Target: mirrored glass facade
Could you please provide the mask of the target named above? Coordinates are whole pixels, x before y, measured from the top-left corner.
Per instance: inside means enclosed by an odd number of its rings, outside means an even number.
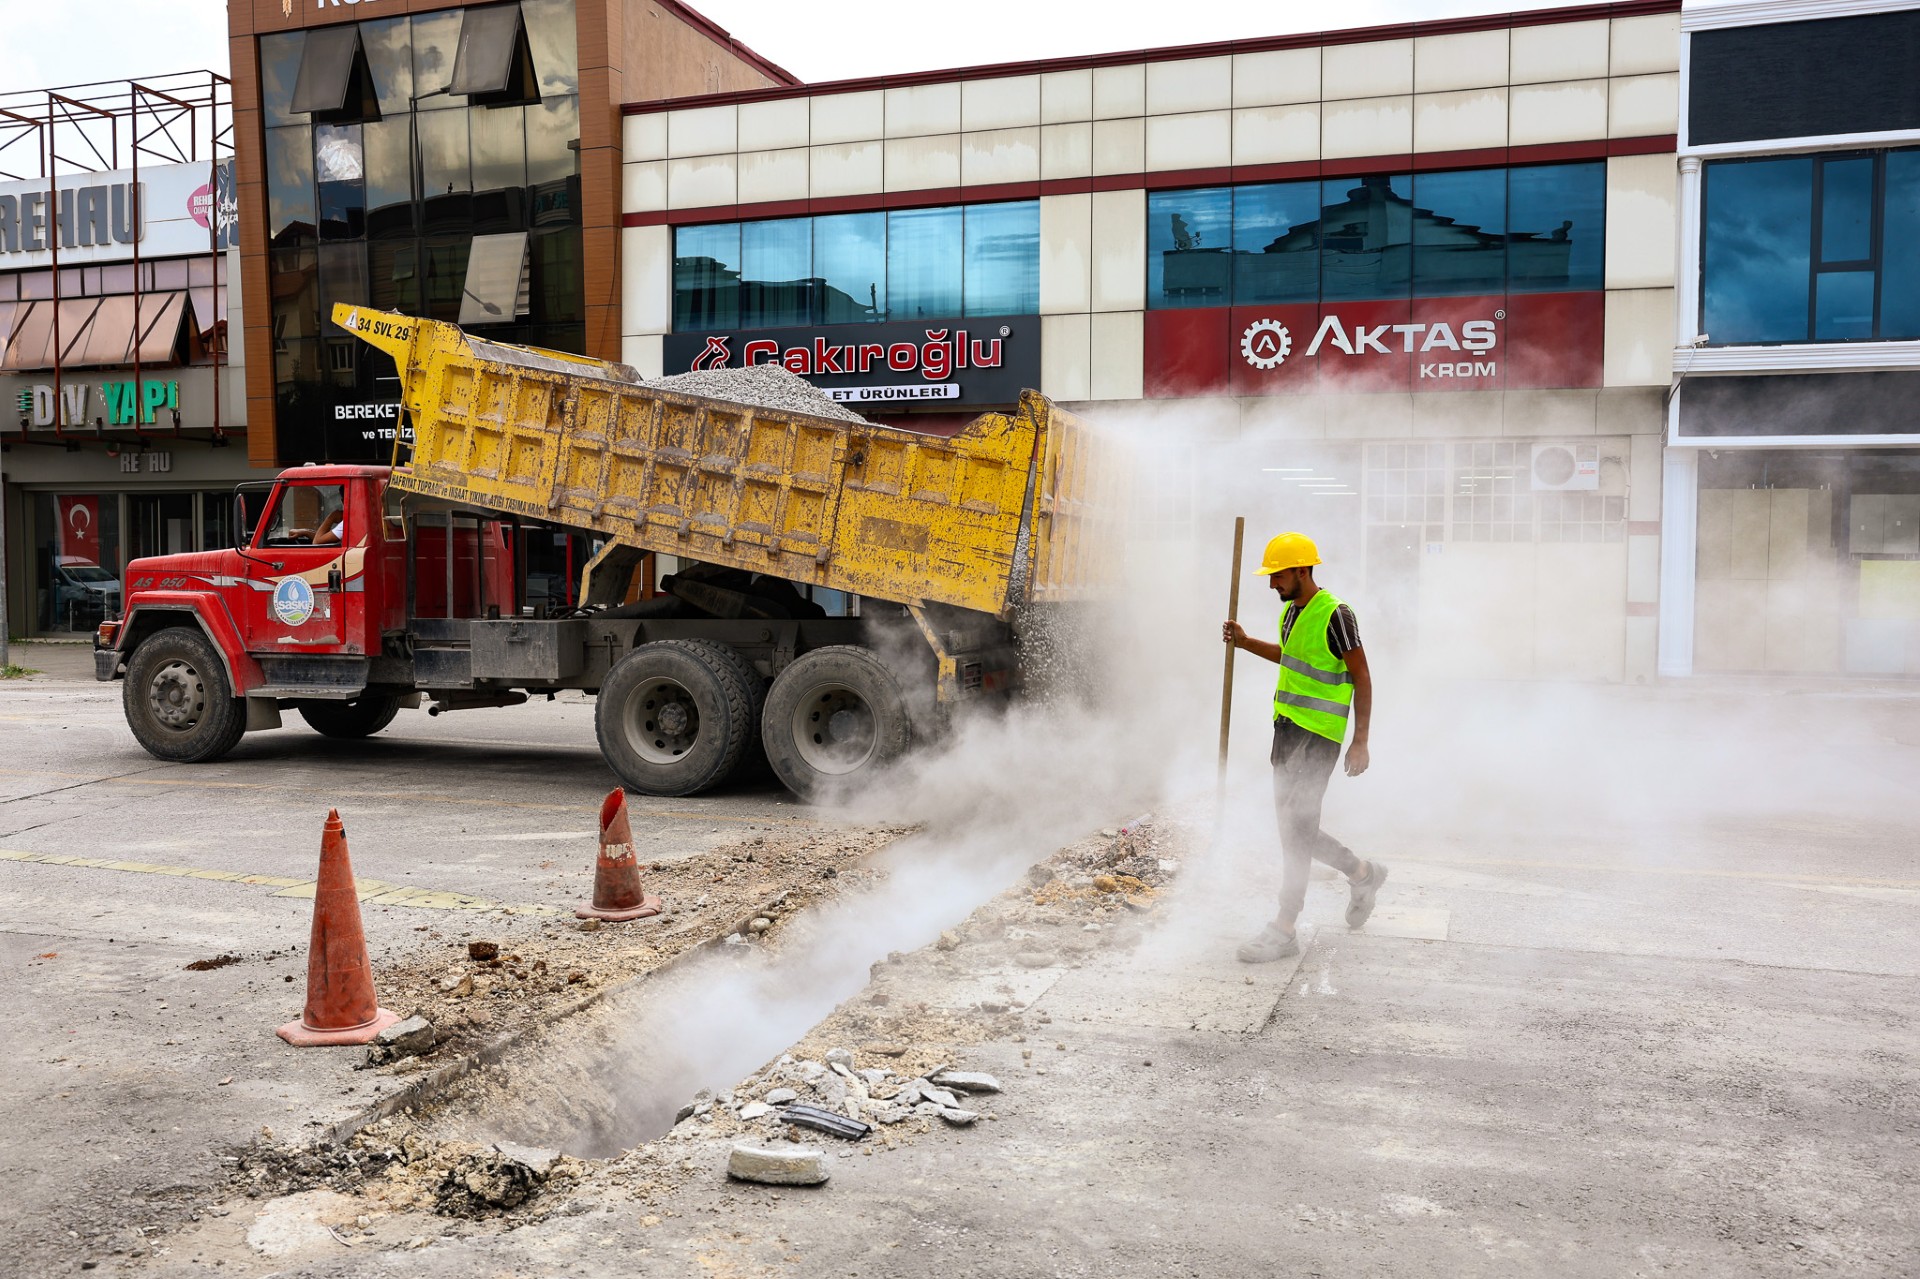
[[[450,90],[467,10],[374,18],[357,23],[358,44],[341,111],[292,111],[310,32],[269,35],[259,41],[266,165],[269,263],[280,458],[293,460],[385,460],[393,440],[369,429],[367,418],[336,415],[337,406],[392,403],[398,396],[391,360],[334,326],[328,317],[334,303],[349,301],[457,323],[474,235],[527,232],[530,309],[476,330],[491,339],[582,353],[586,341],[578,157],[579,120],[577,40],[573,0],[519,0],[531,65],[532,96],[520,90],[461,96]]]
[[[1602,161],[1566,164],[1359,177],[1153,192],[1148,193],[1148,306],[1163,309],[1294,302],[1381,300],[1416,297],[1600,290],[1604,285],[1605,165]]]
[[[1026,201],[679,227],[674,232],[674,328],[681,332],[948,317],[1034,314],[1039,306],[1039,205]]]

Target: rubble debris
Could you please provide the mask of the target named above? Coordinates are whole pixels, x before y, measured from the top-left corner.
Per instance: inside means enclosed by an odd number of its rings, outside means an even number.
[[[197,960],[184,965],[184,970],[197,972],[214,970],[242,962],[238,956],[228,953],[223,953],[215,957],[208,959]]]
[[[978,1072],[943,1070],[930,1077],[931,1082],[943,1088],[969,1093],[998,1093],[1002,1091],[1001,1085],[992,1075]]]
[[[415,1015],[394,1024],[381,1031],[368,1048],[367,1059],[369,1064],[377,1065],[430,1052],[436,1046],[437,1034],[434,1025],[422,1017]]]
[[[753,1102],[741,1107],[738,1113],[738,1118],[743,1122],[753,1122],[773,1112],[774,1107],[764,1102]]]
[[[787,1087],[781,1087],[770,1090],[763,1099],[768,1104],[776,1106],[798,1101],[799,1093],[795,1089]]]
[[[777,364],[763,363],[747,368],[728,368],[694,371],[646,381],[645,387],[749,406],[865,424],[867,420],[796,374]]]
[[[471,1217],[519,1206],[539,1191],[552,1175],[560,1157],[558,1152],[503,1143],[468,1155],[447,1169],[435,1193],[435,1211],[441,1215]]]
[[[822,1150],[803,1147],[773,1148],[756,1147],[742,1143],[731,1147],[727,1168],[728,1177],[739,1180],[777,1185],[816,1185],[826,1182],[830,1176],[825,1154]]]
[[[1015,955],[1015,962],[1023,967],[1032,968],[1043,968],[1051,966],[1055,961],[1053,953],[1042,951],[1022,951]]]
[[[851,1067],[853,1062],[853,1055],[850,1050],[843,1048],[832,1048],[825,1055],[825,1060],[829,1067],[836,1066]]]
[[[819,1107],[796,1103],[788,1106],[780,1112],[780,1117],[785,1123],[812,1129],[849,1140],[860,1140],[872,1132],[872,1125]]]
[[[948,1123],[960,1127],[970,1126],[980,1118],[979,1113],[959,1107],[941,1107],[938,1112],[941,1118]]]
[[[478,962],[487,962],[495,960],[499,954],[499,946],[497,942],[481,940],[475,940],[467,942],[467,952],[469,959]]]
[[[893,1058],[901,1057],[908,1051],[905,1045],[889,1042],[874,1042],[862,1045],[862,1052],[872,1055]]]

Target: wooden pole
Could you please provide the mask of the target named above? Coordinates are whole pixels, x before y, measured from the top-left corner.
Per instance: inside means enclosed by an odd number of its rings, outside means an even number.
[[[1223,808],[1228,754],[1235,646],[1229,641],[1226,645],[1221,706],[1217,790],[1217,806]],[[1240,589],[1245,517],[1235,517],[1228,615],[1228,621],[1236,621]]]

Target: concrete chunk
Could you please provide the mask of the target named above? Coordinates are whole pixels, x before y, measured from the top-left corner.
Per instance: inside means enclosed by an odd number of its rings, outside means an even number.
[[[776,1185],[814,1185],[826,1182],[831,1175],[824,1152],[815,1148],[791,1147],[783,1150],[752,1146],[742,1143],[731,1147],[727,1168],[728,1176],[739,1180]]]
[[[1001,1086],[993,1076],[986,1073],[945,1070],[932,1077],[931,1082],[948,1089],[969,1093],[998,1093],[1002,1091]]]
[[[773,1106],[763,1102],[752,1102],[741,1108],[738,1118],[744,1122],[752,1122],[772,1112]]]
[[[782,1087],[769,1090],[764,1099],[766,1103],[777,1106],[793,1102],[798,1099],[799,1093],[795,1089],[788,1087]]]

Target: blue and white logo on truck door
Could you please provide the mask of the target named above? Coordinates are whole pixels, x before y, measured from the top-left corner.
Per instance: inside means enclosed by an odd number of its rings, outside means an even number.
[[[312,589],[302,578],[290,577],[280,581],[274,589],[271,606],[273,614],[279,621],[288,626],[298,626],[306,622],[315,612],[315,597]]]

